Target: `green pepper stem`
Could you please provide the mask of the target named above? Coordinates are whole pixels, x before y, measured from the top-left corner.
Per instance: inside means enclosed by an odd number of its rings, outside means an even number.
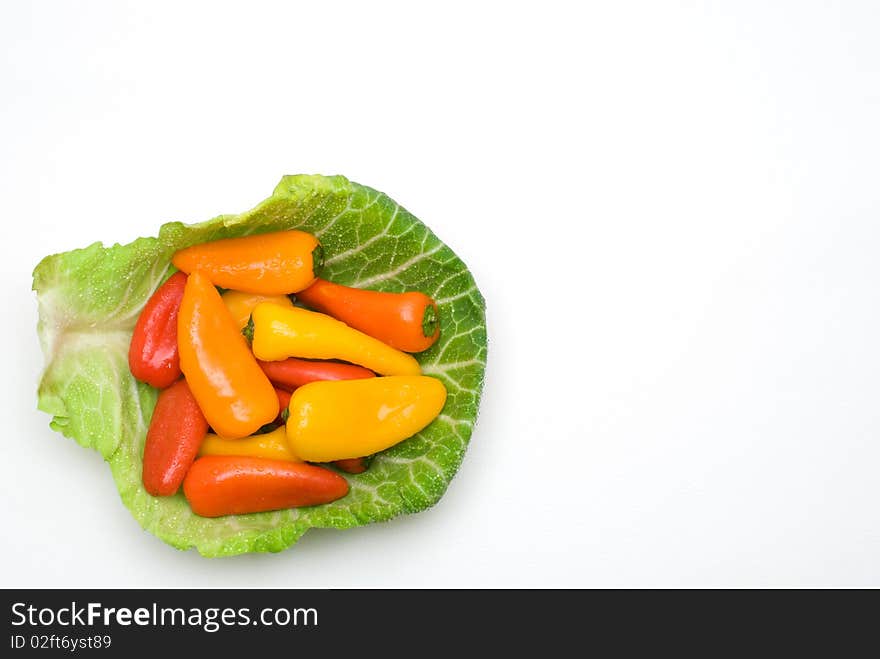
[[[252,315],[248,318],[248,322],[245,327],[241,331],[242,335],[246,338],[249,343],[252,343],[254,338],[254,323]]]
[[[439,319],[436,306],[435,304],[429,304],[425,309],[422,321],[423,336],[430,337],[434,336],[439,323]]]
[[[280,417],[282,424],[286,424],[289,418],[289,408],[286,408],[281,412]]]

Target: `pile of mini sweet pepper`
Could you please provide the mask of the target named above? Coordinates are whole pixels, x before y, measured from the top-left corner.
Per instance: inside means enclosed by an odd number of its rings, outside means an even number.
[[[410,353],[423,352],[439,338],[440,324],[436,302],[421,292],[390,293],[352,288],[317,278],[324,259],[323,249],[316,237],[304,231],[290,230],[198,244],[176,252],[171,260],[177,271],[151,295],[136,323],[129,351],[129,366],[134,377],[161,390],[149,425],[143,454],[143,484],[153,496],[171,496],[181,488],[194,513],[208,517],[256,512],[327,503],[347,495],[350,486],[342,473],[360,473],[368,468],[370,456],[414,435],[433,421],[445,405],[446,389],[438,379],[422,375],[418,361]]]

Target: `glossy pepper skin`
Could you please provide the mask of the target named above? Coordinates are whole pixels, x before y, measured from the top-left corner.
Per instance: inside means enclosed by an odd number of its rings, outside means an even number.
[[[183,484],[184,494],[195,514],[205,517],[210,517],[268,511],[327,503],[345,496],[349,489],[347,481],[340,475],[326,468],[295,462],[243,456],[222,456],[212,455],[199,458],[192,465]]]
[[[258,361],[260,366],[272,382],[277,386],[291,391],[302,385],[315,381],[360,379],[376,377],[372,371],[357,365],[317,360],[307,360],[295,358],[289,358],[282,361],[271,362],[265,361]]]
[[[198,453],[199,456],[213,455],[242,456],[299,462],[303,462],[290,450],[287,440],[285,427],[280,427],[275,430],[267,433],[254,435],[241,439],[226,439],[213,434],[207,434],[202,443]]]
[[[313,462],[329,462],[370,455],[388,448],[420,431],[436,418],[445,404],[447,390],[439,379],[426,376],[395,376],[360,380],[311,383],[297,389],[291,397],[288,420],[286,425],[288,442],[292,451],[303,460]]]
[[[173,275],[156,290],[147,302],[136,323],[129,348],[129,365],[132,375],[139,380],[161,389],[169,386],[177,380],[181,375],[177,338],[177,317],[187,278],[184,273],[178,272]]]
[[[201,272],[194,272],[188,278],[178,317],[178,338],[181,368],[197,401],[210,425],[217,434],[230,438],[247,437],[278,416],[279,402],[273,387],[257,363],[246,341],[238,329],[213,284]]]
[[[286,308],[270,303],[261,303],[256,306],[252,314],[252,332],[250,323],[243,332],[251,335],[253,354],[262,361],[278,361],[293,357],[317,359],[339,359],[357,364],[382,375],[417,375],[421,373],[420,366],[414,357],[391,347],[327,315],[296,307]]]
[[[375,375],[372,371],[356,365],[325,361],[316,361],[291,358],[280,362],[258,362],[263,370],[276,387],[281,409],[277,422],[284,424],[287,419],[287,411],[291,396],[289,392],[310,382],[373,378]],[[367,470],[368,462],[363,457],[350,460],[335,461],[334,465],[344,472],[354,474],[361,473]],[[287,389],[279,389],[279,386]]]
[[[221,296],[224,303],[235,321],[238,328],[243,329],[247,324],[251,313],[254,307],[261,302],[272,302],[281,306],[292,307],[293,304],[288,296],[284,295],[263,295],[232,290],[227,290]]]
[[[206,274],[215,285],[228,289],[264,295],[281,295],[298,292],[314,282],[317,272],[323,264],[323,249],[315,236],[297,229],[235,238],[224,239],[196,245],[177,251],[172,258],[172,262],[179,270],[189,273],[199,270]]]
[[[325,361],[318,361],[290,358],[280,362],[258,362],[263,370],[276,387],[281,409],[277,422],[284,424],[287,419],[287,411],[291,396],[289,392],[310,382],[373,378],[375,375],[372,371],[356,365]],[[347,473],[355,474],[367,471],[368,463],[363,457],[350,460],[335,461],[334,466]],[[278,389],[283,386],[287,389]]]
[[[297,294],[298,299],[314,310],[327,314],[399,350],[407,352],[421,352],[433,345],[440,335],[438,308],[434,300],[423,293],[414,291],[401,293],[384,292],[348,287],[318,278],[311,286]]]
[[[208,424],[185,380],[181,379],[160,392],[149,426],[144,447],[142,478],[145,489],[153,496],[169,496],[176,493],[195,458],[208,431]]]

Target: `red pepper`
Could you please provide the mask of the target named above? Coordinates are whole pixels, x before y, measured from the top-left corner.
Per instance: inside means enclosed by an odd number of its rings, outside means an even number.
[[[279,387],[291,390],[314,381],[361,379],[375,377],[373,372],[363,367],[351,364],[317,360],[307,360],[295,358],[289,358],[282,361],[258,361],[259,365],[272,383]]]
[[[147,434],[144,452],[142,478],[146,491],[155,496],[167,496],[175,494],[193,462],[208,431],[208,424],[185,380],[181,380],[160,392]]]
[[[176,381],[181,375],[177,337],[177,317],[187,279],[187,274],[178,271],[157,289],[147,302],[138,319],[133,332],[129,352],[129,364],[132,375],[139,380],[161,389],[167,387]]]
[[[345,496],[349,490],[348,482],[340,475],[326,468],[303,463],[245,456],[206,455],[195,461],[186,476],[183,486],[184,493],[192,509],[198,516],[209,517],[250,513],[327,503]]]
[[[353,458],[338,460],[333,463],[339,469],[347,473],[354,474],[362,473],[367,470],[369,463],[368,458],[362,457],[356,457],[358,458]]]

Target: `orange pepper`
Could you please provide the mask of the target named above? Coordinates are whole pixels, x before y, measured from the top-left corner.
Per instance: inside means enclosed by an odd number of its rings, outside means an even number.
[[[173,255],[172,262],[179,270],[188,273],[200,270],[209,277],[215,285],[234,290],[265,295],[274,295],[295,293],[311,285],[323,263],[323,249],[315,236],[297,229],[236,238],[224,239],[196,245],[180,250]]]
[[[178,316],[178,338],[181,369],[185,375],[193,395],[211,427],[218,435],[230,438],[239,438],[251,435],[264,425],[274,420],[279,412],[279,402],[272,385],[256,361],[247,342],[241,334],[214,285],[199,271],[191,273],[187,281]]]
[[[438,310],[436,302],[424,293],[415,291],[398,293],[352,288],[318,278],[310,287],[298,293],[297,298],[314,310],[330,315],[348,325],[380,340],[392,347],[407,352],[422,352],[436,342],[440,333]]]

